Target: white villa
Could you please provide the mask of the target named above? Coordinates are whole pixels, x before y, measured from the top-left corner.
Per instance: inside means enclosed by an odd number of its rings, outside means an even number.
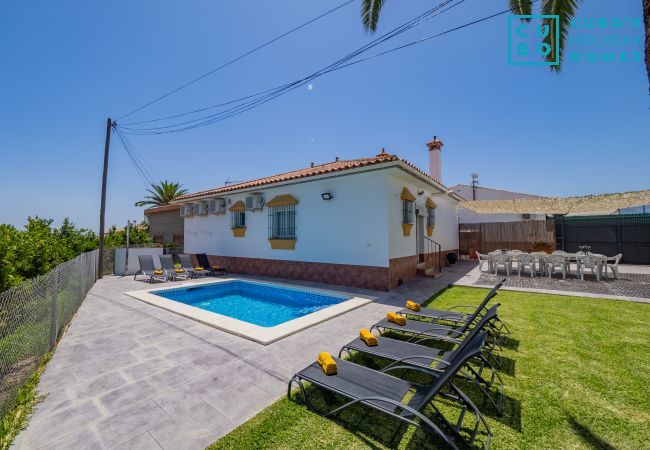
[[[435,139],[428,144],[431,170],[428,174],[406,161],[384,151],[372,157],[349,160],[339,160],[254,180],[184,195],[175,202],[181,205],[181,214],[184,218],[184,247],[186,253],[207,253],[213,264],[220,265],[235,273],[314,281],[383,290],[390,290],[420,274],[433,276],[449,252],[458,252],[458,203],[462,198],[440,183],[440,157],[442,142]]]

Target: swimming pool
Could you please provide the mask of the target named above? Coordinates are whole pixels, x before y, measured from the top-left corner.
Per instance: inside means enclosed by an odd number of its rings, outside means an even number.
[[[349,299],[349,297],[335,296],[309,292],[263,284],[241,281],[230,281],[226,282],[161,291],[155,294],[161,297],[264,327],[272,327],[291,320],[304,316]]]
[[[373,301],[373,297],[363,297],[347,293],[281,283],[234,278],[227,278],[194,280],[185,282],[163,285],[157,288],[125,292],[125,295],[221,330],[265,345],[355,309]]]

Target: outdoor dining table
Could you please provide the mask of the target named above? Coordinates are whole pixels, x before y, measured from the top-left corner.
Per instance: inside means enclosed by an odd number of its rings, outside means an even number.
[[[606,269],[603,274],[603,268],[606,266],[608,257],[604,255],[588,252],[577,252],[575,253],[568,253],[564,254],[568,257],[570,263],[578,263],[579,256],[590,256],[595,257],[598,261],[598,270],[601,276],[604,274],[605,279],[607,279],[607,273]],[[576,277],[579,275],[576,271]]]
[[[568,258],[569,267],[567,267],[567,271],[570,273],[570,264],[572,263],[577,264],[580,256],[590,256],[595,257],[598,261],[597,269],[600,276],[604,275],[605,279],[607,279],[607,270],[602,271],[606,266],[608,257],[604,255],[588,252],[575,252],[573,253],[565,252],[560,253]],[[538,252],[534,252],[528,253],[535,258],[535,262],[536,272],[541,273],[545,273],[546,269],[546,259],[549,255],[548,253],[542,251]],[[528,254],[525,252],[495,250],[497,251],[490,252],[489,255],[502,254],[506,254],[510,260],[511,263],[517,261],[517,255],[524,254]],[[576,267],[575,277],[579,277],[579,272]]]

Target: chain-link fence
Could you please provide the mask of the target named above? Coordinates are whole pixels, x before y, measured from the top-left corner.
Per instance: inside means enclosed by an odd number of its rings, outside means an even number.
[[[0,293],[0,419],[12,407],[18,390],[31,375],[44,355],[54,348],[64,329],[69,323],[96,280],[98,252],[94,250],[80,255],[74,259],[59,265],[47,274],[27,281],[16,287]]]

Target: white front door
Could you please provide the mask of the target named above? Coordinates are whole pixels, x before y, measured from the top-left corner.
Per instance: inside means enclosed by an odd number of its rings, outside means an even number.
[[[424,254],[424,217],[419,214],[416,218],[417,222],[416,224],[416,228],[417,248],[418,254]]]

